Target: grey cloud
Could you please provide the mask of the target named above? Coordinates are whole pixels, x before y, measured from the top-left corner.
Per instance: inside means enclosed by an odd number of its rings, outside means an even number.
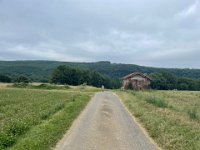
[[[99,0],[95,1],[91,0],[61,0],[57,1],[53,0],[13,0],[15,1],[0,0],[0,60],[33,59],[41,59],[69,61],[91,61],[108,60],[113,62],[128,63],[134,63],[142,65],[166,67],[189,67],[200,68],[200,64],[199,59],[200,55],[199,51],[200,43],[200,0],[164,0],[160,1],[156,0],[143,0],[139,1],[133,0]]]

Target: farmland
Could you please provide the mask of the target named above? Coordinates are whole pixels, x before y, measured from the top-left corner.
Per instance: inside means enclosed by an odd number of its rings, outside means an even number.
[[[86,105],[97,89],[90,88],[82,88],[59,90],[30,89],[24,88],[8,88],[1,85],[0,92],[0,149],[16,149],[22,150],[35,149],[39,150],[48,149],[55,146],[57,142],[71,125],[73,120],[76,118]]]
[[[58,86],[45,84],[24,86],[15,87],[6,87],[9,86],[4,84],[0,86],[0,149],[23,150],[34,149],[41,150],[53,148],[66,132],[69,128],[74,120],[86,106],[90,99],[100,89],[84,86]],[[118,95],[129,110],[137,119],[147,131],[149,134],[161,148],[171,150],[176,149],[187,150],[200,149],[200,92],[178,91],[158,91],[154,90],[137,92],[133,91],[125,91],[115,90],[114,92]]]
[[[170,150],[174,149],[189,150],[200,149],[200,92],[193,92],[171,91],[149,91],[137,92],[129,91],[127,92],[117,91],[117,93],[129,110],[147,130],[149,134],[158,144],[161,148]]]

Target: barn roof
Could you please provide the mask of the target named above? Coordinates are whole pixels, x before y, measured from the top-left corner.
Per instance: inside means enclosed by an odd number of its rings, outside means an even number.
[[[152,79],[142,73],[138,72],[134,72],[134,73],[129,74],[121,78],[123,79],[127,79],[133,77],[137,75],[142,76],[144,78],[148,78],[146,79],[152,80]]]

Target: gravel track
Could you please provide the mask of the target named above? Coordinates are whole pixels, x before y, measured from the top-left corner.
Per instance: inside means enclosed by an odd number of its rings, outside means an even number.
[[[150,139],[146,135],[134,120],[124,107],[117,96],[110,92],[100,92],[95,95],[85,109],[74,123],[69,131],[60,142],[56,146],[55,150],[153,150],[158,149],[156,145],[152,143]]]

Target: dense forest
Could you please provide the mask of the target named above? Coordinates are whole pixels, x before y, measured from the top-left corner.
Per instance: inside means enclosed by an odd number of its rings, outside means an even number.
[[[112,77],[116,77],[120,78],[132,72],[138,71],[139,72],[147,73],[148,74],[160,72],[167,72],[173,74],[178,77],[183,77],[195,79],[200,79],[200,69],[181,69],[161,68],[149,67],[141,66],[130,64],[120,64],[112,63],[105,61],[93,63],[83,63],[69,62],[47,61],[0,61],[0,74],[2,74],[12,76],[26,75],[27,76],[34,81],[47,82],[51,79],[51,75],[54,69],[61,65],[65,65],[70,67],[88,70],[96,71],[102,74]]]
[[[121,87],[121,83],[119,79],[115,78],[111,78],[105,75],[103,75],[95,71],[86,70],[82,70],[75,68],[68,67],[64,65],[60,65],[62,66],[58,66],[54,71],[51,78],[51,83],[59,84],[76,85],[74,86],[81,85],[89,85],[97,87],[101,87],[103,86],[108,89],[116,89]]]
[[[194,79],[183,77],[178,77],[170,73],[166,72],[161,72],[159,73],[154,73],[150,74],[151,80],[152,78],[151,87],[152,89],[165,90],[184,90],[199,91],[200,89],[200,80]]]
[[[181,90],[200,90],[200,69],[184,69],[162,68],[148,67],[135,65],[131,64],[120,64],[112,63],[105,61],[93,63],[83,63],[69,62],[47,61],[0,61],[0,82],[14,82],[19,81],[25,77],[27,77],[29,81],[36,82],[48,82],[69,84],[73,85],[77,85],[85,83],[89,85],[93,85],[99,87],[104,84],[106,88],[116,88],[120,87],[119,79],[124,76],[130,73],[135,72],[140,72],[148,74],[153,80],[151,84],[151,88],[155,89],[166,90],[170,90],[174,89]],[[64,74],[70,76],[72,80],[65,82],[59,81],[58,75],[63,75],[63,74],[59,74],[59,70],[60,66],[65,66],[64,70]]]

